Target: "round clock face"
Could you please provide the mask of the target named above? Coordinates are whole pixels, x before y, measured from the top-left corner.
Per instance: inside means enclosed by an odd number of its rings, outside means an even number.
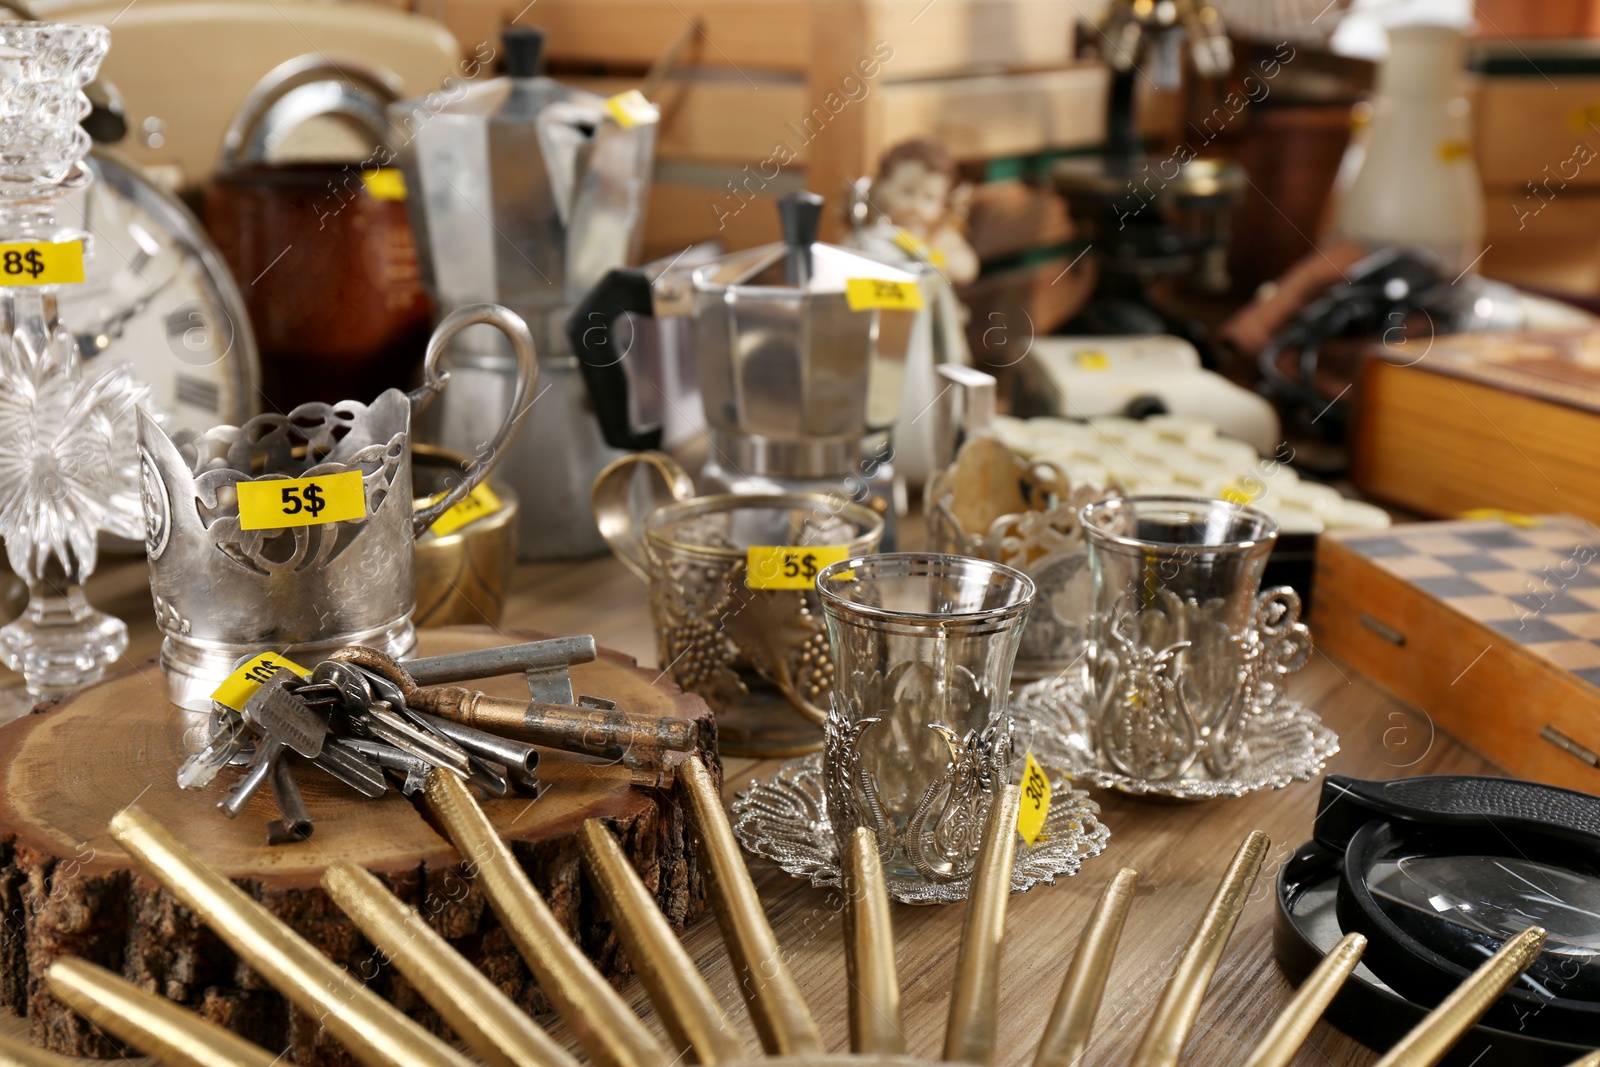
[[[61,225],[81,227],[90,237],[85,283],[59,289],[60,320],[75,335],[87,366],[100,361],[127,361],[136,377],[151,387],[152,401],[167,430],[205,430],[220,424],[240,425],[260,409],[259,374],[255,344],[242,299],[224,263],[190,211],[139,175],[132,165],[99,147],[84,160],[94,177],[85,189],[74,192],[58,215]]]

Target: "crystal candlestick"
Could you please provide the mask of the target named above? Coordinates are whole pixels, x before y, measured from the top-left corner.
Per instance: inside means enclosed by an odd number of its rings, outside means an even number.
[[[89,180],[81,161],[90,143],[79,123],[91,106],[81,89],[94,75],[109,46],[109,32],[102,27],[53,24],[0,25],[0,527],[11,568],[29,587],[29,603],[21,617],[0,629],[0,659],[25,677],[28,703],[61,696],[101,675],[127,648],[126,626],[87,604],[80,586],[95,567],[98,535],[103,531],[129,538],[143,537],[135,413],[148,394],[122,364],[87,372],[71,334],[58,320],[58,285],[81,281],[88,236],[57,224],[56,211],[62,196]]]

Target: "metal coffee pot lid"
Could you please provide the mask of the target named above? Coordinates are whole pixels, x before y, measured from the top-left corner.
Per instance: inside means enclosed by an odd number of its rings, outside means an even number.
[[[824,203],[822,196],[801,192],[781,198],[778,202],[784,241],[734,253],[693,272],[693,282],[697,292],[725,288],[760,288],[760,297],[769,298],[782,295],[771,290],[791,290],[798,294],[846,294],[849,281],[866,279],[917,285],[918,275],[848,248],[816,241]]]
[[[400,102],[390,109],[392,136],[406,179],[425,283],[444,310],[485,299],[502,303],[528,318],[541,345],[566,347],[564,339],[545,335],[536,319],[547,312],[567,309],[610,270],[638,260],[653,163],[658,112],[635,93],[608,99],[540,75],[544,33],[529,27],[508,27],[503,38],[504,76],[479,83],[460,83],[422,99]]]

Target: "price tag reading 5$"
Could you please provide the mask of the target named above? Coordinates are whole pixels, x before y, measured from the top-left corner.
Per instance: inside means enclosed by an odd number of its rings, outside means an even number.
[[[747,551],[746,586],[751,589],[784,590],[801,590],[813,588],[818,573],[828,565],[849,558],[848,546],[752,546]]]
[[[1051,790],[1049,780],[1029,750],[1026,757],[1021,789],[1022,793],[1017,821],[1017,831],[1028,845],[1033,845],[1043,828],[1049,810]]]
[[[880,279],[853,278],[846,281],[846,292],[847,302],[851,310],[856,312],[875,309],[894,310],[921,310],[924,306],[919,286],[914,282],[902,282]]]
[[[367,515],[365,489],[360,471],[347,471],[290,480],[277,479],[237,483],[240,530],[275,529],[316,525],[363,518]]]
[[[252,695],[281,668],[286,668],[304,677],[309,677],[310,671],[275,652],[265,652],[251,657],[235,669],[212,694],[212,700],[236,711],[241,711]]]
[[[0,243],[0,287],[8,287],[82,283],[85,279],[82,241]]]

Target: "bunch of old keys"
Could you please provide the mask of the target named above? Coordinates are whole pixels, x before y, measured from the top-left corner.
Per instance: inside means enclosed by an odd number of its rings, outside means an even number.
[[[317,767],[367,797],[386,794],[393,776],[406,796],[420,792],[432,772],[455,774],[487,796],[538,795],[538,745],[582,753],[623,764],[638,784],[656,787],[670,784],[678,762],[698,746],[698,728],[691,719],[634,715],[599,697],[573,696],[569,668],[597,657],[593,636],[583,635],[400,662],[377,650],[359,646],[338,650],[304,676],[284,667],[272,672],[237,710],[214,702],[209,743],[181,766],[177,780],[181,788],[205,787],[225,766],[244,766],[244,773],[218,805],[231,819],[268,783],[281,817],[268,828],[269,844],[303,841],[313,826],[296,778],[296,765]],[[529,701],[508,700],[446,683],[491,677],[522,672],[529,685]]]

